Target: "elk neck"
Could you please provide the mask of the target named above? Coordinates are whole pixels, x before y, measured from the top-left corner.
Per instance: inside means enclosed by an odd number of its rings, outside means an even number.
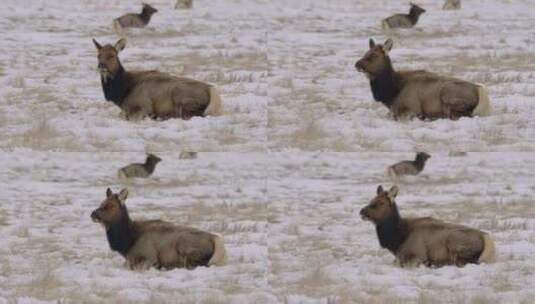
[[[417,8],[413,7],[414,8],[411,8],[409,13],[408,15],[409,19],[414,26],[418,21],[421,14],[421,12],[419,12],[418,13]]]
[[[375,100],[380,102],[390,108],[395,98],[399,93],[400,89],[396,77],[396,73],[393,68],[389,57],[386,57],[386,63],[383,68],[378,74],[374,75],[374,78],[370,82],[372,93]]]
[[[147,158],[143,166],[149,174],[152,174],[154,172],[157,162],[157,161],[151,158]]]
[[[112,76],[107,79],[101,76],[101,81],[104,94],[106,100],[111,101],[118,106],[121,107],[124,99],[128,94],[130,89],[127,79],[127,73],[119,61],[119,67]]]
[[[149,9],[145,7],[139,15],[139,16],[145,25],[149,23],[151,18],[152,14],[149,10]]]
[[[106,231],[107,238],[111,249],[118,252],[125,258],[129,250],[134,244],[138,237],[138,234],[135,228],[135,224],[130,218],[127,211],[126,206],[122,206],[120,218],[109,226]]]
[[[387,249],[395,254],[401,245],[404,243],[408,236],[408,228],[406,223],[400,216],[396,205],[393,212],[387,217],[382,220],[376,224],[376,230],[381,247]]]
[[[416,166],[418,170],[418,171],[422,171],[425,165],[426,160],[423,156],[417,155],[415,160],[414,163]]]

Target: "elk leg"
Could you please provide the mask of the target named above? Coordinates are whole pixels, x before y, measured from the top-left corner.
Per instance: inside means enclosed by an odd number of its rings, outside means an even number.
[[[137,256],[133,257],[129,257],[127,263],[128,261],[128,265],[131,270],[145,270],[150,268],[151,266],[147,258],[146,258],[142,256]]]
[[[142,120],[146,115],[141,107],[137,106],[134,106],[130,108],[125,110],[126,118],[126,120],[134,120],[132,121]]]
[[[397,255],[397,256],[399,263],[402,268],[409,267],[417,267],[421,262],[413,252],[406,250],[401,250]]]

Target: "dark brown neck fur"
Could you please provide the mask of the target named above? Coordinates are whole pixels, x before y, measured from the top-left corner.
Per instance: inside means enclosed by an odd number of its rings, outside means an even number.
[[[154,172],[157,162],[157,161],[152,158],[150,158],[148,157],[143,165],[146,171],[150,174],[152,174]]]
[[[144,7],[139,15],[139,16],[145,25],[147,25],[150,21],[151,18],[153,14],[153,12],[151,12],[149,8],[145,7]]]
[[[408,236],[408,226],[405,220],[401,218],[398,211],[397,206],[394,206],[394,211],[386,218],[376,224],[376,230],[381,247],[387,249],[395,255],[400,246],[404,243]]]
[[[423,170],[426,162],[426,159],[422,156],[421,155],[417,155],[415,160],[414,163],[419,172]]]
[[[374,77],[370,82],[372,93],[375,100],[380,102],[389,108],[392,106],[394,100],[400,92],[401,88],[401,82],[398,74],[394,70],[391,63],[390,59],[387,55],[385,66],[381,72],[376,75],[373,75]]]
[[[412,24],[414,25],[418,22],[419,18],[422,13],[418,11],[419,10],[415,7],[411,7],[410,11],[408,15],[408,17]]]
[[[121,64],[119,62],[119,68],[110,78],[106,80],[101,76],[101,81],[104,94],[106,100],[111,101],[118,106],[121,107],[124,99],[126,98],[134,84],[134,80],[131,74],[125,71]]]
[[[127,211],[126,206],[122,206],[121,217],[116,221],[107,227],[106,233],[109,244],[111,249],[120,253],[125,258],[129,250],[135,243],[140,234],[137,231],[136,224],[130,219]]]

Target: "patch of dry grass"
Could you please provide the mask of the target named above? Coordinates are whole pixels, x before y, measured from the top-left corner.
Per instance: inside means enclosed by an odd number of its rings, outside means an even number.
[[[217,128],[216,132],[216,136],[215,136],[218,142],[222,145],[233,145],[242,142],[242,139],[238,136],[236,134],[236,130],[232,127],[225,127],[221,128]]]
[[[220,85],[225,85],[235,83],[241,83],[245,82],[248,83],[252,83],[256,81],[253,73],[242,74],[234,73],[225,73],[221,71],[210,73],[204,77],[204,81],[212,83],[216,83]]]
[[[309,113],[305,114],[300,125],[299,129],[294,132],[291,136],[288,144],[294,147],[298,147],[305,150],[313,150],[320,146],[320,141],[327,137],[328,135],[323,129],[323,128],[318,122],[318,120],[311,116],[313,115]]]

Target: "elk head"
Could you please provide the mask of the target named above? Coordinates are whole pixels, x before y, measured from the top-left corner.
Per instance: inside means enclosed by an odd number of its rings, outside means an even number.
[[[98,57],[98,68],[101,76],[104,82],[114,78],[117,73],[122,70],[122,66],[118,56],[118,53],[124,49],[126,44],[126,40],[122,39],[118,40],[114,46],[107,44],[103,46],[94,39],[93,38],[93,42],[98,52],[97,59]]]
[[[355,67],[358,71],[364,73],[368,79],[372,80],[378,75],[379,75],[387,69],[391,69],[391,62],[388,53],[392,49],[393,43],[392,39],[387,39],[383,45],[379,44],[375,44],[374,40],[370,38],[369,43],[369,49],[361,59],[356,62]]]
[[[365,207],[361,209],[360,214],[363,220],[368,220],[376,224],[380,223],[394,214],[397,214],[397,207],[395,202],[395,198],[397,195],[399,190],[397,186],[393,186],[389,191],[384,191],[382,186],[378,186],[377,190],[377,194],[375,198]]]
[[[115,194],[108,188],[106,192],[106,199],[100,204],[99,208],[95,209],[91,214],[91,219],[95,222],[100,223],[107,229],[114,223],[115,223],[122,219],[125,215],[127,216],[125,201],[128,195],[128,190],[126,189],[121,190],[118,194]]]

